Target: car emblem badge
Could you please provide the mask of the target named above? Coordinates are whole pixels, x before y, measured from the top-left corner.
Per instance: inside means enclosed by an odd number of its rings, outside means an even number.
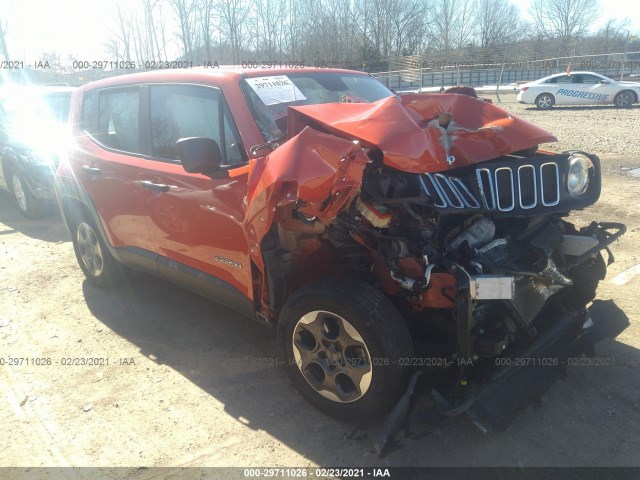
[[[232,267],[240,269],[242,268],[242,264],[241,263],[231,259],[221,256],[217,255],[215,256],[214,257],[215,261],[219,262]]]

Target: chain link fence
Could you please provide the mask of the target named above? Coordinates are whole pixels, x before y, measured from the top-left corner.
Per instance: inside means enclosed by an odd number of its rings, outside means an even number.
[[[515,89],[517,84],[538,79],[551,74],[563,72],[570,68],[573,71],[593,71],[617,80],[634,79],[637,74],[640,78],[640,51],[601,53],[586,55],[556,56],[545,58],[532,59],[504,54],[501,61],[477,61],[441,55],[400,57],[389,60],[388,64],[391,68],[387,71],[372,72],[373,76],[395,91],[435,90],[458,85],[463,86],[509,89]]]

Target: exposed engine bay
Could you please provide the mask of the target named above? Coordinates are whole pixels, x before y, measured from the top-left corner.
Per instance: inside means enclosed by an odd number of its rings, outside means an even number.
[[[419,174],[400,171],[384,165],[374,150],[364,172],[360,194],[331,221],[324,223],[292,209],[293,221],[275,223],[279,246],[294,255],[280,257],[279,266],[287,257],[291,269],[320,268],[306,262],[309,248],[321,252],[324,265],[377,286],[389,295],[415,331],[413,337],[438,338],[438,351],[452,359],[465,359],[472,362],[502,354],[513,344],[537,336],[537,317],[546,309],[579,310],[593,300],[598,283],[606,275],[606,264],[600,252],[624,232],[624,225],[594,224],[580,230],[563,218],[569,209],[593,204],[599,196],[599,162],[595,156],[572,152],[558,155],[541,154],[536,158],[518,154],[478,165],[436,174]],[[576,160],[584,163],[582,195],[579,199],[569,194],[563,182],[571,165]],[[442,334],[448,334],[450,342],[442,342]],[[297,234],[288,229],[297,222]]]
[[[332,245],[343,255],[344,265],[351,273],[378,283],[387,293],[397,296],[399,308],[418,323],[446,331],[462,342],[455,319],[471,313],[468,323],[469,338],[464,340],[456,354],[472,360],[500,354],[523,337],[530,338],[536,335],[535,319],[551,300],[565,308],[582,308],[595,297],[595,289],[607,270],[599,251],[619,235],[612,236],[596,224],[580,231],[563,219],[562,205],[559,198],[546,198],[527,191],[526,180],[534,192],[538,180],[558,188],[559,177],[551,181],[546,178],[535,179],[535,169],[520,165],[517,169],[501,160],[502,170],[516,170],[519,176],[516,189],[511,176],[504,183],[498,175],[490,182],[498,187],[493,203],[480,193],[482,178],[473,186],[451,171],[446,174],[424,175],[400,172],[374,162],[365,172],[361,195],[348,210],[340,214],[328,229],[327,236]],[[585,203],[595,201],[598,194],[593,194]],[[547,214],[543,202],[552,204]],[[623,227],[615,226],[616,233],[621,234]],[[483,165],[481,172],[489,172],[489,168]],[[510,162],[520,163],[515,156]]]

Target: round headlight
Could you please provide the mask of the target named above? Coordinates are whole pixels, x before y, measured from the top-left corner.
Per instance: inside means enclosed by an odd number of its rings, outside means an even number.
[[[569,160],[569,164],[566,181],[566,187],[569,194],[576,196],[584,194],[589,185],[590,175],[590,170],[593,166],[591,160],[586,157],[580,156],[572,156]]]

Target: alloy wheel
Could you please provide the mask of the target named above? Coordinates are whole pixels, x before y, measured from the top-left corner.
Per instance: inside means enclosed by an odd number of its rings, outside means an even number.
[[[552,102],[551,97],[547,95],[544,95],[539,98],[538,103],[539,108],[545,108],[543,109],[549,108],[552,106]]]
[[[102,251],[96,234],[92,227],[88,224],[83,222],[77,226],[77,243],[81,259],[86,269],[92,276],[97,277],[103,272],[104,262]]]
[[[27,202],[26,194],[20,178],[18,175],[13,175],[11,181],[12,183],[13,193],[19,207],[23,212],[27,212],[28,207]]]
[[[626,92],[621,92],[616,98],[616,105],[619,107],[627,107],[631,105],[632,103],[632,98],[630,93]]]
[[[367,392],[371,384],[372,376],[372,361],[369,350],[360,334],[352,324],[339,315],[326,311],[313,311],[306,314],[296,323],[293,333],[293,352],[296,364],[306,381],[322,396],[339,403],[350,403],[362,398]]]

